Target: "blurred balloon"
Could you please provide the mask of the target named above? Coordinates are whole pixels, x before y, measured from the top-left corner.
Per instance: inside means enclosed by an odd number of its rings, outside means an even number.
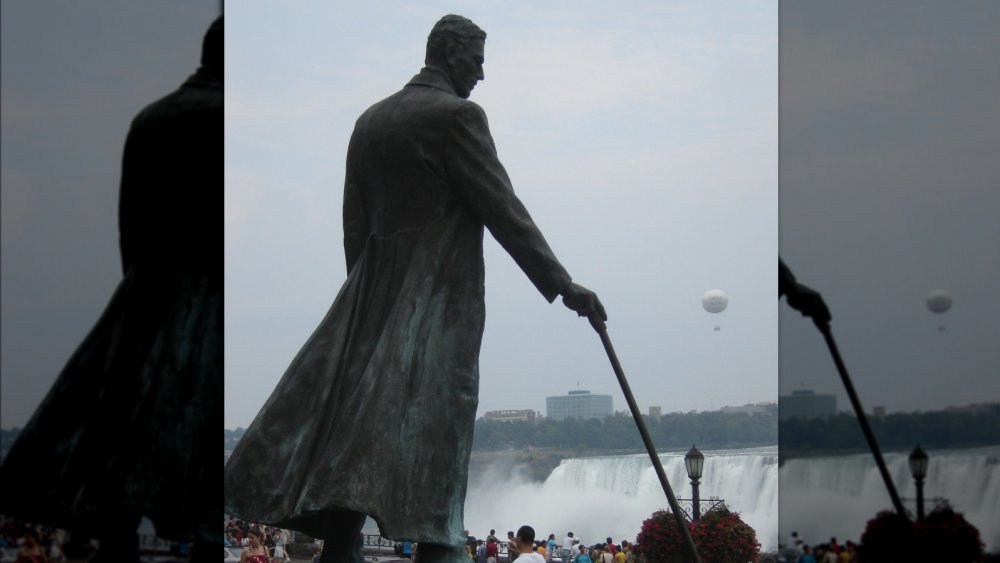
[[[706,311],[713,313],[719,313],[726,309],[728,302],[728,295],[722,290],[716,289],[706,291],[702,298],[702,304]]]
[[[952,299],[951,295],[948,291],[941,289],[935,289],[928,294],[926,298],[926,304],[929,310],[935,313],[940,314],[949,310],[952,304]]]
[[[941,289],[936,289],[929,292],[926,298],[926,307],[932,312],[936,314],[942,314],[949,310],[952,304],[952,296],[947,290]],[[939,332],[946,330],[943,324],[938,327]]]
[[[702,298],[702,303],[703,307],[707,312],[715,314],[719,313],[725,310],[728,304],[728,296],[722,289],[713,289],[705,292]],[[720,330],[720,326],[716,325],[714,328],[715,332]]]

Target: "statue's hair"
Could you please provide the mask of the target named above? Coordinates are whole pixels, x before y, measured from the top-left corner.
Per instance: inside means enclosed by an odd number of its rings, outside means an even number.
[[[461,48],[465,47],[469,42],[476,38],[486,40],[486,33],[470,20],[462,16],[450,14],[441,18],[433,27],[428,37],[426,49],[425,64],[429,66],[437,64],[444,64],[446,57],[446,45],[454,44]]]

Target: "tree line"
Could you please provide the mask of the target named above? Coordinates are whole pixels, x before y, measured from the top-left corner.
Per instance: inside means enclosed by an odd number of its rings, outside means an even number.
[[[919,445],[923,448],[953,448],[1000,445],[1000,404],[983,407],[974,411],[939,411],[919,413],[896,413],[878,417],[868,417],[869,424],[880,448],[910,450]],[[842,451],[867,451],[868,447],[859,423],[853,413],[841,413],[827,418],[781,420],[778,425],[779,445],[783,453],[804,455]]]
[[[478,419],[475,423],[473,449],[480,451],[522,450],[528,448],[580,449],[587,450],[644,451],[644,447],[634,421],[630,415],[619,413],[600,419],[572,419],[556,420],[543,418],[534,422],[518,421],[513,422]],[[690,448],[692,444],[708,449],[750,447],[777,444],[777,416],[774,412],[752,415],[715,412],[677,413],[658,416],[644,416],[644,420],[657,449],[676,449]],[[242,427],[234,430],[225,429],[225,448],[231,451],[245,431]]]
[[[535,422],[512,422],[488,420],[481,418],[476,421],[473,449],[482,451],[519,450],[526,447],[593,450],[644,451],[644,446],[633,417],[623,414],[616,414],[602,419],[581,419],[571,418],[556,420],[546,418]],[[731,414],[714,411],[710,412],[668,414],[660,416],[644,416],[644,422],[657,449],[670,450],[689,448],[695,443],[699,449],[735,448],[774,445],[778,443],[777,415],[773,413],[753,414]]]
[[[778,444],[784,455],[805,455],[835,452],[867,451],[867,445],[854,413],[841,413],[827,418],[779,420],[775,413],[747,415],[714,412],[679,413],[643,417],[657,450],[675,450],[688,448],[693,444],[705,449],[749,447]],[[514,422],[494,421],[481,418],[476,421],[473,448],[480,451],[522,450],[528,448],[546,448],[594,450],[643,451],[644,447],[632,417],[617,413],[604,419],[573,419],[555,420],[544,418],[536,422]],[[880,417],[869,417],[869,422],[880,447],[886,449],[909,450],[918,445],[925,448],[955,448],[1000,445],[1000,404],[986,406],[974,411],[942,411],[890,414]],[[225,431],[225,449],[231,449],[243,434],[244,428]],[[4,431],[4,443],[12,443],[12,431]]]

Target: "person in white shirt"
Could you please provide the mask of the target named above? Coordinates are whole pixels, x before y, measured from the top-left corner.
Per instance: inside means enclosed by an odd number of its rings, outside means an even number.
[[[544,557],[535,550],[535,531],[531,526],[525,525],[519,528],[515,537],[515,542],[516,548],[519,554],[517,558],[521,563],[545,563]]]
[[[575,542],[573,531],[569,531],[562,544],[562,550],[560,555],[565,562],[567,557]]]

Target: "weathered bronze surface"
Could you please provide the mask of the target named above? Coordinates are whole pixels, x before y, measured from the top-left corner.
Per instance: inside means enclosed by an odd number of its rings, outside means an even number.
[[[464,543],[463,508],[478,392],[478,357],[485,319],[483,244],[484,226],[498,240],[549,302],[561,294],[571,310],[606,317],[595,294],[573,283],[514,192],[497,154],[483,109],[466,98],[483,75],[485,33],[463,17],[447,16],[437,23],[428,40],[426,66],[400,91],[372,106],[358,119],[349,145],[344,193],[344,240],[348,277],[325,318],[299,352],[234,451],[226,468],[226,509],[230,513],[249,519],[285,526],[330,539],[357,533],[338,531],[345,513],[372,515],[386,537],[453,546]]]

